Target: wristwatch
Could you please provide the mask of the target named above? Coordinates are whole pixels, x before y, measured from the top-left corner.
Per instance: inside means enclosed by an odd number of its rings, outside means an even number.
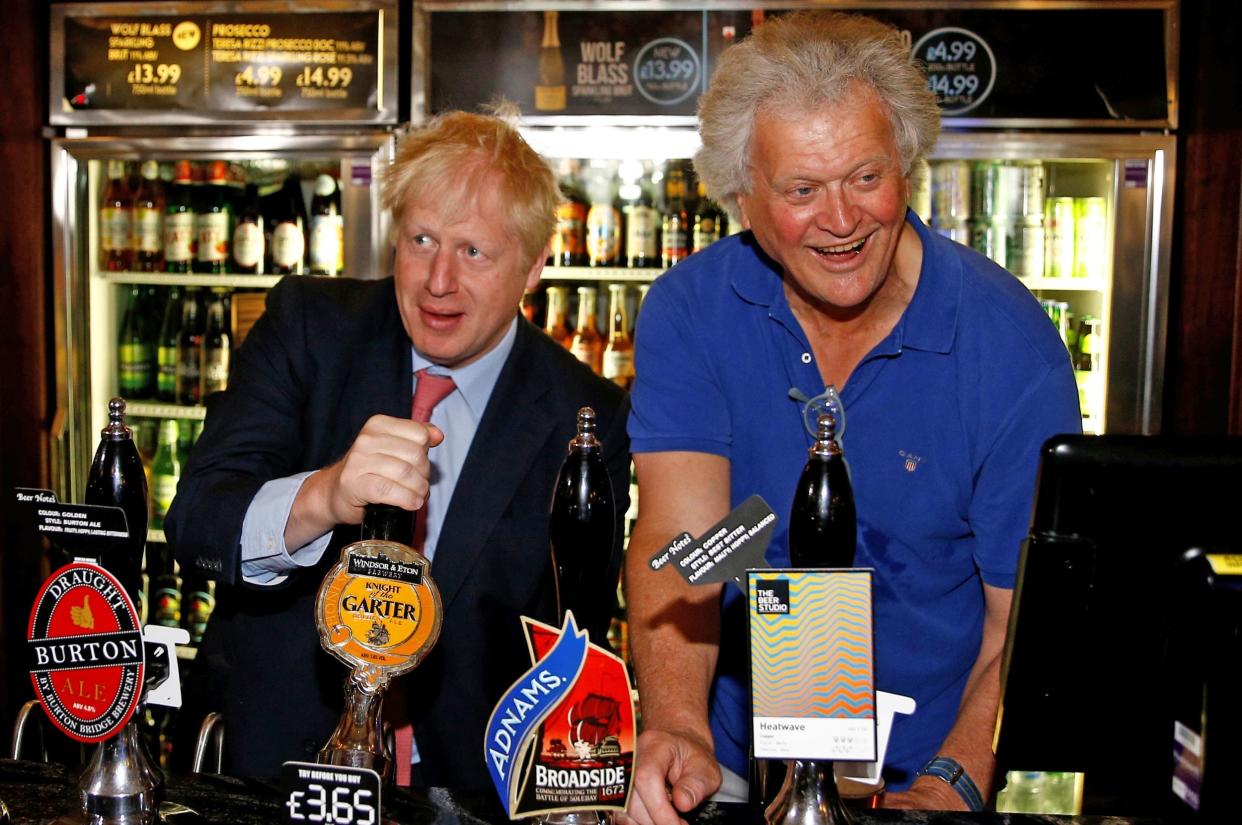
[[[942,780],[951,786],[964,801],[970,811],[982,811],[984,807],[983,799],[976,784],[966,772],[963,766],[954,759],[938,755],[929,760],[921,768],[916,771],[916,776],[932,776]]]

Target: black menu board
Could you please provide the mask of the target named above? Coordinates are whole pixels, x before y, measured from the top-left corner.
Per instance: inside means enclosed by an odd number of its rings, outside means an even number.
[[[53,17],[52,123],[116,121],[115,113],[126,113],[125,122],[148,120],[162,122],[269,119],[395,122],[393,81],[391,46],[386,28],[395,25],[395,8],[359,3],[328,8],[309,3],[293,12],[288,4],[254,3],[251,10],[237,12],[238,4],[227,4],[224,11],[213,11],[222,4],[152,3],[109,7],[105,5],[56,7]]]
[[[426,73],[426,99],[431,113],[451,108],[473,108],[501,96],[513,102],[532,120],[594,115],[694,117],[696,97],[705,90],[722,49],[745,37],[762,20],[789,10],[714,10],[706,2],[701,10],[550,10],[532,4],[479,11],[436,7],[419,12],[416,26],[424,27],[430,58]],[[896,25],[925,66],[947,122],[1032,126],[1081,124],[1134,128],[1175,127],[1174,71],[1166,51],[1175,23],[1176,5],[1170,3],[1019,7],[1001,5],[918,9],[861,6],[843,10],[866,14]]]

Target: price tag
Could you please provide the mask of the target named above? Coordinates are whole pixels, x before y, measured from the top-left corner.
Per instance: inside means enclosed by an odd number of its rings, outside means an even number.
[[[634,61],[633,76],[638,90],[643,97],[652,102],[664,106],[670,106],[681,102],[698,90],[701,80],[702,70],[699,56],[689,44],[675,38],[667,37],[651,41],[640,50]]]
[[[381,799],[380,776],[371,769],[290,761],[283,764],[280,783],[284,823],[326,823],[330,825],[378,825],[380,821]]]
[[[945,27],[930,31],[918,40],[913,49],[915,57],[926,64],[929,88],[935,93],[943,115],[959,115],[978,107],[991,93],[996,77],[996,61],[991,48],[983,38],[965,28]]]

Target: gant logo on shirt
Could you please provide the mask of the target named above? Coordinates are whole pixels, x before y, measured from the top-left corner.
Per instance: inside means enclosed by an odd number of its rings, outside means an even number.
[[[916,470],[923,459],[919,456],[904,450],[899,450],[899,456],[904,460],[904,467],[906,471],[912,473]]]

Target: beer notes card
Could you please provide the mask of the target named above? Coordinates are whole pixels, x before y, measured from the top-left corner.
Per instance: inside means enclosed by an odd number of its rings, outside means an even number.
[[[878,757],[873,655],[872,570],[768,569],[747,572],[751,652],[754,756],[758,758],[851,761],[873,761]]]

